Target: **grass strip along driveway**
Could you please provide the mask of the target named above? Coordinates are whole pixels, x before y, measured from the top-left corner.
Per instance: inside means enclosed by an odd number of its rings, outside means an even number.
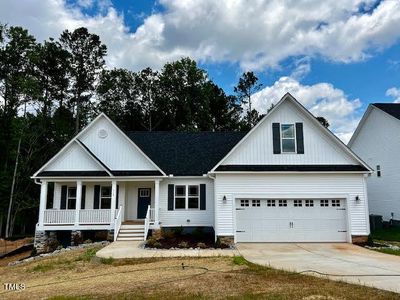
[[[240,257],[180,258],[123,259],[119,260],[109,259],[100,259],[93,256],[97,249],[87,249],[85,250],[76,250],[35,261],[15,266],[0,267],[0,282],[5,283],[24,283],[27,289],[20,291],[0,291],[0,299],[37,299],[41,298],[60,299],[97,299],[101,298],[128,299],[156,298],[169,299],[191,299],[195,298],[214,299],[230,298],[235,299],[252,298],[283,299],[400,299],[400,295],[393,293],[367,287],[332,281],[320,278],[277,270],[252,264]]]

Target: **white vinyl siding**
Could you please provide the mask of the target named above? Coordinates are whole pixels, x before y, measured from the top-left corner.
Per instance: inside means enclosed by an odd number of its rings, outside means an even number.
[[[221,163],[222,165],[233,164],[246,164],[251,165],[264,164],[268,165],[319,164],[359,164],[357,161],[335,143],[330,136],[310,121],[309,116],[304,115],[293,103],[286,101],[279,106],[257,129],[250,134],[246,140],[242,143]],[[296,153],[285,153],[285,155],[273,155],[272,123],[289,124],[294,124],[297,122],[303,123],[304,148],[304,154],[300,155]]]
[[[161,224],[162,227],[182,226],[214,226],[214,194],[213,181],[208,178],[191,178],[183,179],[178,178],[174,179],[165,179],[160,182],[160,211],[159,215]],[[206,210],[194,209],[188,209],[168,210],[168,184],[191,186],[191,185],[200,186],[200,184],[206,184]],[[190,222],[186,221],[190,220]]]
[[[362,174],[241,174],[217,174],[215,185],[216,193],[216,231],[217,235],[235,235],[234,205],[235,199],[245,198],[254,199],[263,197],[277,199],[284,199],[290,197],[301,199],[313,198],[317,199],[332,198],[340,196],[347,199],[348,211],[350,218],[349,222],[351,235],[365,235],[369,234],[369,227],[367,217],[367,206],[365,202],[365,182]],[[297,207],[290,207],[286,202],[288,209],[295,210]],[[359,195],[360,200],[356,202],[354,198]],[[278,201],[278,205],[284,205],[284,201]],[[227,199],[226,204],[222,200],[225,195]],[[306,206],[303,199],[302,207]],[[314,206],[321,207],[316,204],[314,200]]]
[[[44,171],[79,171],[83,170],[90,171],[104,171],[104,169],[91,157],[85,151],[81,146],[74,142],[65,149],[64,152],[45,168]]]
[[[91,128],[81,136],[79,138],[94,154],[97,157],[108,167],[113,170],[157,170],[155,166],[128,140],[105,118],[100,118]],[[107,130],[107,138],[99,138],[99,130]]]
[[[399,120],[376,108],[372,107],[372,109],[351,145],[352,150],[363,159],[366,163],[375,168],[379,164],[381,171],[381,177],[378,177],[376,172],[367,178],[368,194],[370,214],[375,214],[382,215],[385,220],[390,220],[393,212],[393,219],[400,220],[400,161],[399,157],[400,147],[400,120]]]

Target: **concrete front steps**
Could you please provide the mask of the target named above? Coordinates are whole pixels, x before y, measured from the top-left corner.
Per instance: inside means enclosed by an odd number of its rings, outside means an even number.
[[[119,232],[117,237],[117,241],[143,241],[144,239],[144,224],[122,224]]]

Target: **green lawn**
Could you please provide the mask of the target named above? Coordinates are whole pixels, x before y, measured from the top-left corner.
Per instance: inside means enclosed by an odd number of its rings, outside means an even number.
[[[372,238],[375,240],[392,241],[396,241],[400,242],[400,228],[399,228],[391,227],[393,228],[388,228],[378,229],[372,232],[371,233]]]
[[[388,254],[400,256],[400,250],[388,249],[377,249],[376,251]]]

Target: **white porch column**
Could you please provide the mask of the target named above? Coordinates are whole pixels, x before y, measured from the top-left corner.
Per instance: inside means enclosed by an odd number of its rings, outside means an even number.
[[[82,181],[77,181],[76,196],[76,200],[75,217],[75,226],[79,226],[79,216],[81,207],[82,191]]]
[[[159,188],[160,180],[155,180],[155,205],[154,209],[155,215],[154,213],[155,222],[154,222],[156,227],[160,226],[159,225]]]
[[[43,230],[44,222],[44,214],[46,207],[47,200],[48,186],[48,182],[44,180],[42,180],[41,183],[40,201],[39,210],[39,227],[42,231]]]
[[[113,224],[115,217],[116,202],[117,188],[117,181],[113,180],[115,181],[112,181],[111,201],[111,224]]]

